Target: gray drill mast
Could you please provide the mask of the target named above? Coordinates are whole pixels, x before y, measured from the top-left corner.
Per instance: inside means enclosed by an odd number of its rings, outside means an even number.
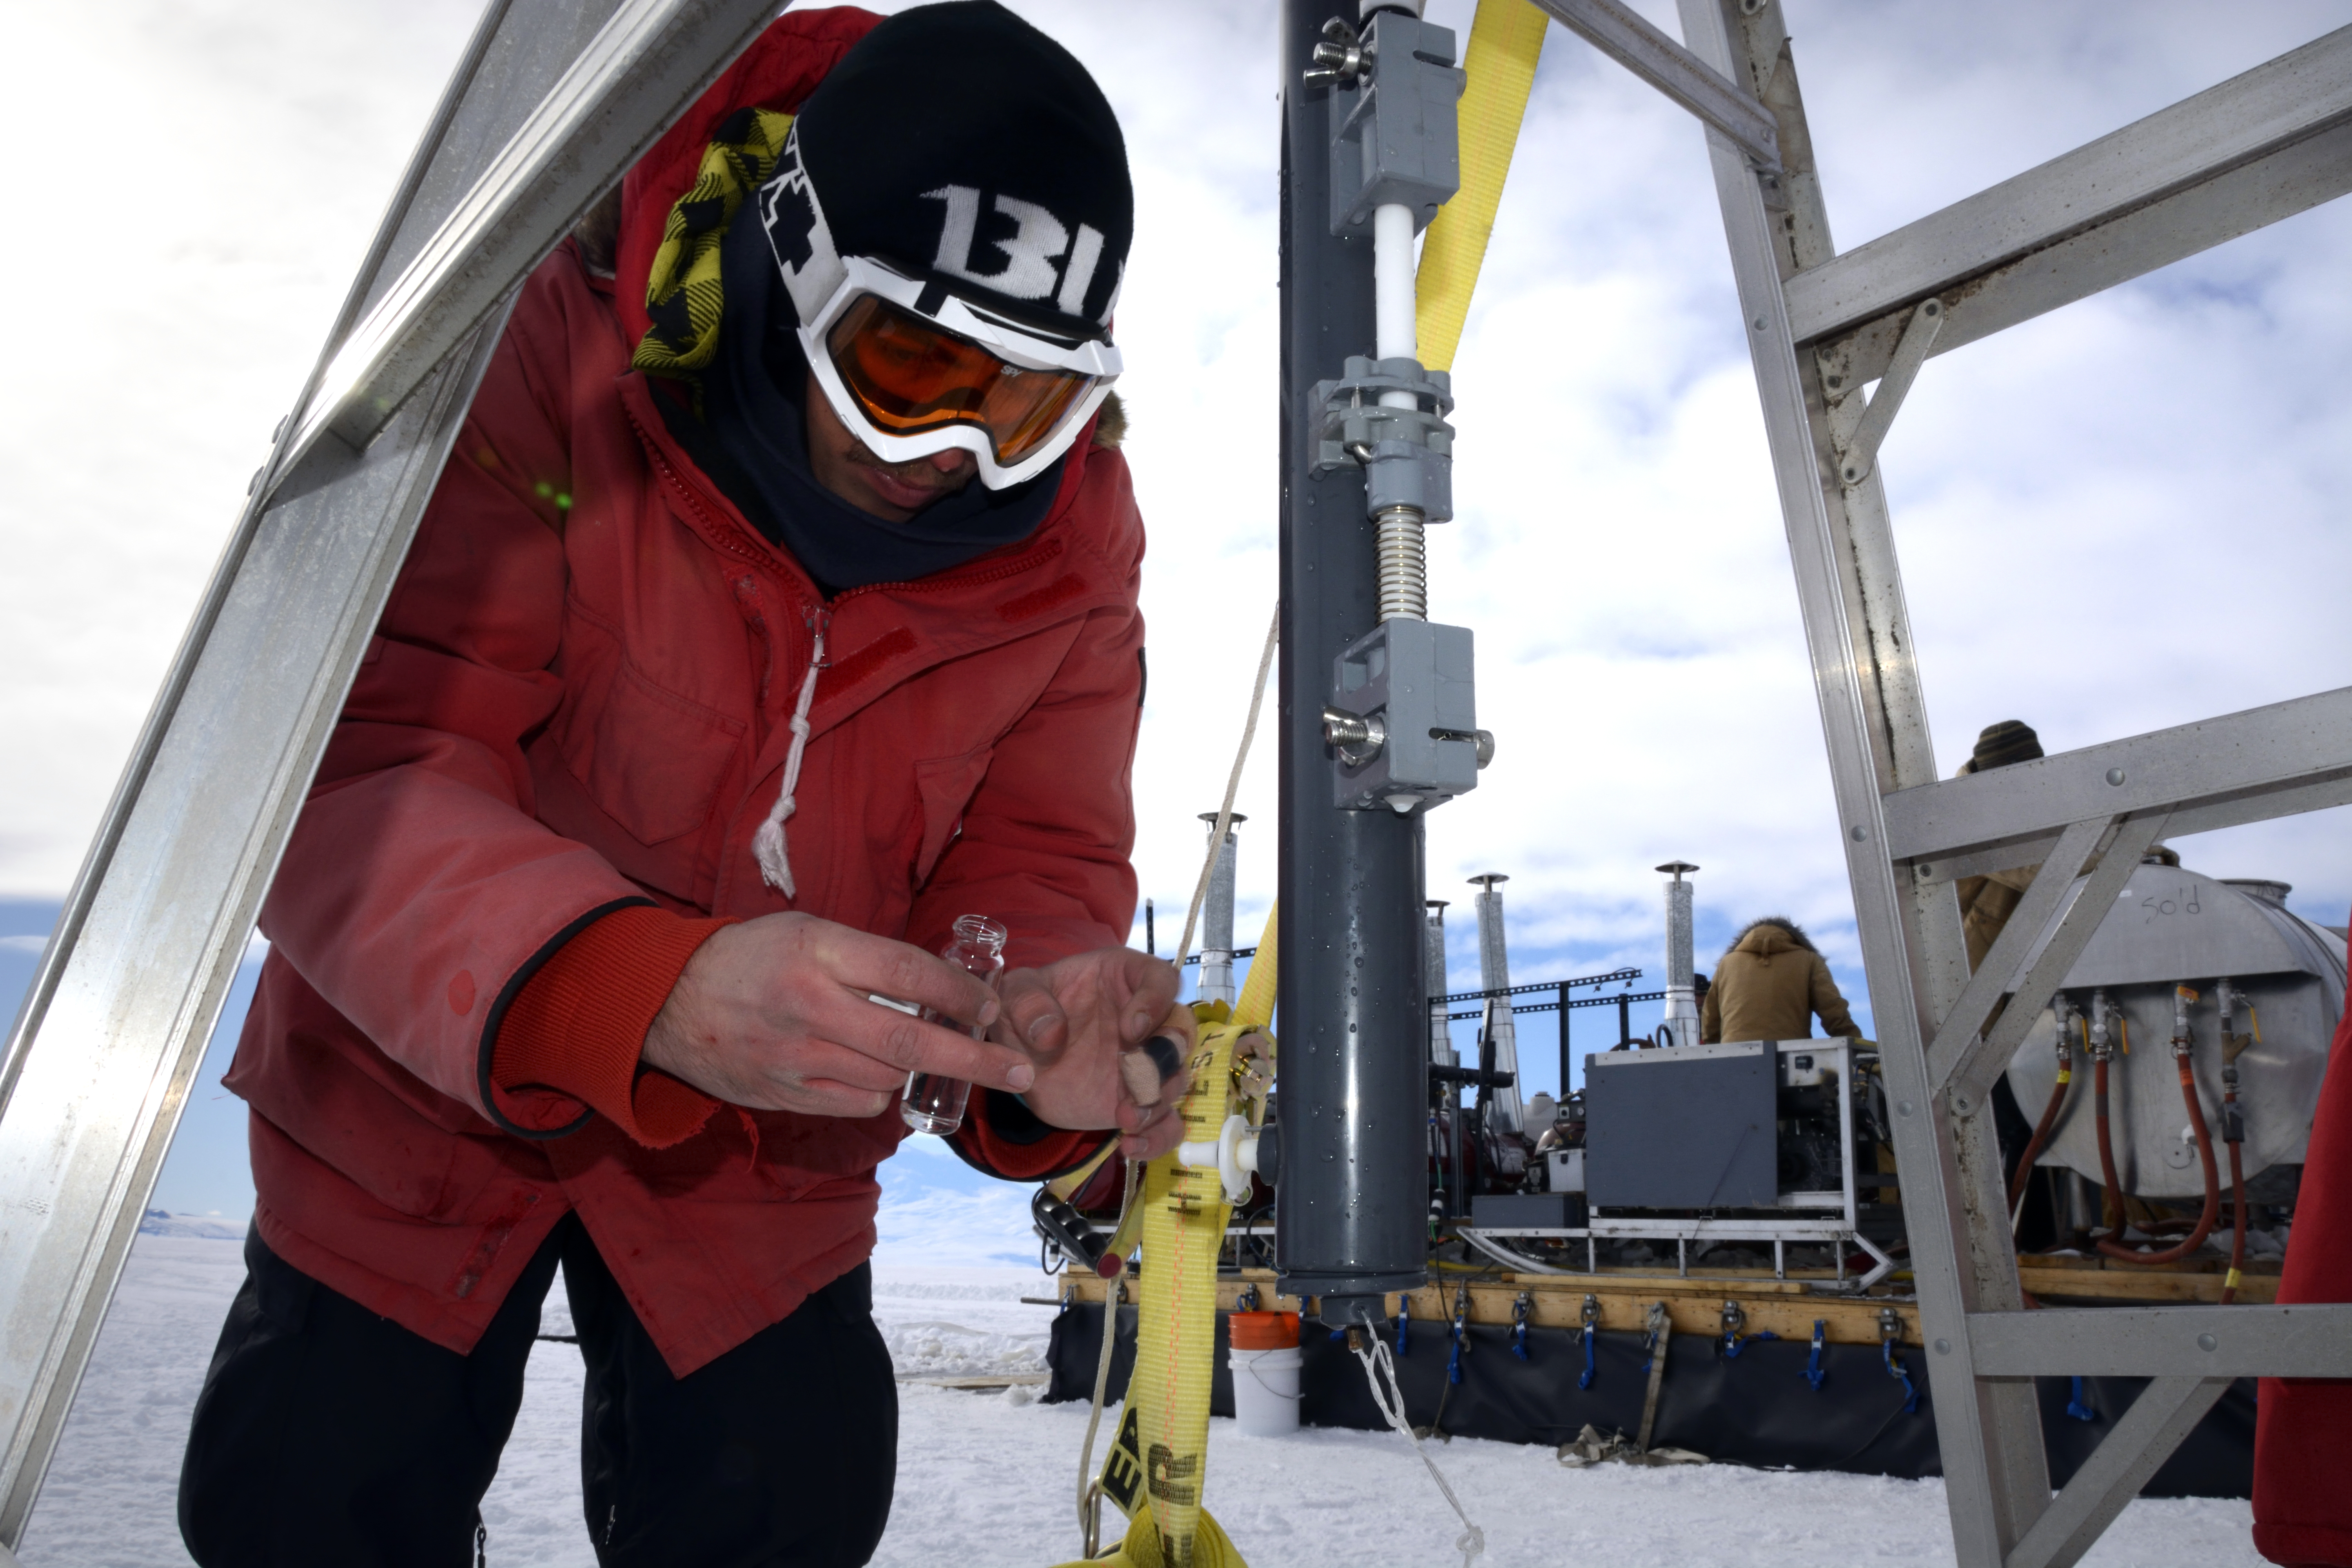
[[[2147,847],[2158,839],[2352,802],[2352,690],[2338,690],[1949,781],[1937,777],[1875,453],[1927,358],[2352,190],[2352,28],[2347,28],[1848,253],[1832,246],[1790,49],[1776,0],[1678,0],[1686,48],[1615,0],[1539,0],[1541,7],[1705,123],[1795,568],[1885,1065],[1958,1562],[1966,1568],[2049,1568],[2074,1563],[2234,1376],[2352,1376],[2352,1306],[2023,1310],[1986,1107],[1989,1090]],[[367,638],[521,279],[775,15],[775,0],[490,0],[311,377],[287,419],[140,739],[0,1059],[0,1564],[18,1541],[229,981]],[[1475,726],[1468,631],[1430,622],[1421,530],[1449,516],[1450,387],[1412,358],[1409,242],[1452,184],[1452,37],[1402,4],[1286,0],[1282,11],[1282,1100],[1294,1175],[1278,1189],[1285,1279],[1348,1321],[1424,1279],[1423,1110],[1431,1040],[1421,816],[1472,785],[1492,742]],[[2052,1499],[2031,1378],[2074,1373],[2155,1379],[2063,1492]],[[1979,972],[1967,969],[1953,880],[2039,860],[2044,868]]]

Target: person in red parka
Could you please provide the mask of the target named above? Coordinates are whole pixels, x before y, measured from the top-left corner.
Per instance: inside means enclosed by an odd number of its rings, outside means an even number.
[[[2252,1489],[2253,1543],[2267,1560],[2292,1568],[2352,1568],[2352,1492],[2344,1482],[2352,1464],[2352,1380],[2265,1376],[2259,1382]],[[2315,1114],[2291,1231],[2275,1300],[2282,1304],[2352,1302],[2352,1010],[2347,1010],[2336,1027]]]
[[[986,1172],[1032,1181],[1076,1166],[1113,1138],[1138,1160],[1172,1147],[1190,1025],[1171,967],[1119,945],[1133,916],[1131,764],[1143,694],[1142,529],[1117,440],[1111,319],[1134,224],[1123,142],[1107,100],[1075,58],[991,0],[955,0],[897,16],[795,10],[770,27],[520,290],[342,712],[260,919],[272,947],[227,1084],[248,1101],[257,1202],[247,1268],[197,1403],[180,1486],[182,1533],[199,1564],[469,1563],[553,1272],[562,1268],[587,1377],[582,1449],[586,1522],[601,1563],[864,1563],[888,1517],[897,1430],[893,1372],[869,1310],[878,1165],[907,1132],[897,1101],[912,1070],[975,1085],[955,1150]],[[995,989],[935,956],[962,915],[991,916],[1011,933]],[[1155,1098],[1130,1054],[1150,1047],[1171,1075]]]

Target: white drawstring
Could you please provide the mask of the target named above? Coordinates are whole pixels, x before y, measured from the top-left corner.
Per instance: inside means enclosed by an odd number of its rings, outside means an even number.
[[[820,622],[815,627],[810,664],[799,693],[795,710],[789,725],[793,736],[786,760],[779,795],[754,838],[753,848],[765,883],[781,890],[788,900],[797,897],[786,846],[785,825],[796,811],[795,793],[812,726],[809,720],[814,695],[825,654],[825,626]]]
[[[1464,1568],[1471,1568],[1475,1559],[1485,1552],[1483,1530],[1472,1522],[1446,1479],[1432,1460],[1406,1416],[1404,1395],[1387,1342],[1365,1324],[1365,1337],[1370,1342],[1370,1350],[1351,1347],[1355,1355],[1363,1364],[1376,1408],[1395,1430],[1406,1436],[1417,1457],[1421,1458],[1446,1500],[1465,1528],[1454,1545],[1463,1553]]]

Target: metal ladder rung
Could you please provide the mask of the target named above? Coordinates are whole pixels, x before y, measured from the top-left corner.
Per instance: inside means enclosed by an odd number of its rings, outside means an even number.
[[[1887,854],[1897,864],[1999,857],[2002,866],[2030,863],[2038,857],[2021,851],[2044,846],[2075,822],[2155,811],[2253,810],[2239,822],[2352,800],[2352,687],[2340,689],[1889,794],[1884,799]],[[2273,813],[2259,809],[2291,792],[2302,792],[2315,802]],[[1936,864],[1936,881],[1967,874]],[[2175,822],[2168,832],[2200,831]]]
[[[2342,126],[2352,114],[2352,27],[2345,27],[1786,279],[1793,341],[1801,344],[1863,330],[1930,295],[1965,286],[2024,257],[2169,203],[2232,172]],[[2318,191],[2282,190],[2242,217],[2242,232],[2344,191],[2343,184],[2326,183]],[[2134,258],[2142,274],[2190,251],[2174,249]],[[2198,249],[2215,241],[2181,225]],[[2064,300],[2037,301],[2044,310]]]
[[[1978,1376],[2160,1376],[2190,1374],[2201,1377],[2281,1376],[2352,1378],[2352,1304],[2051,1308],[1968,1315],[1967,1329]],[[1948,1341],[1930,1340],[1931,1353],[1949,1354]]]

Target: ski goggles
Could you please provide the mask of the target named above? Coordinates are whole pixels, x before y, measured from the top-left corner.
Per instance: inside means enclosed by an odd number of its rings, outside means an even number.
[[[841,283],[799,334],[812,371],[835,411],[877,458],[898,463],[960,447],[974,453],[983,484],[998,489],[1033,478],[1065,454],[1123,369],[1118,351],[1104,339],[1065,339],[864,258],[845,258]]]

